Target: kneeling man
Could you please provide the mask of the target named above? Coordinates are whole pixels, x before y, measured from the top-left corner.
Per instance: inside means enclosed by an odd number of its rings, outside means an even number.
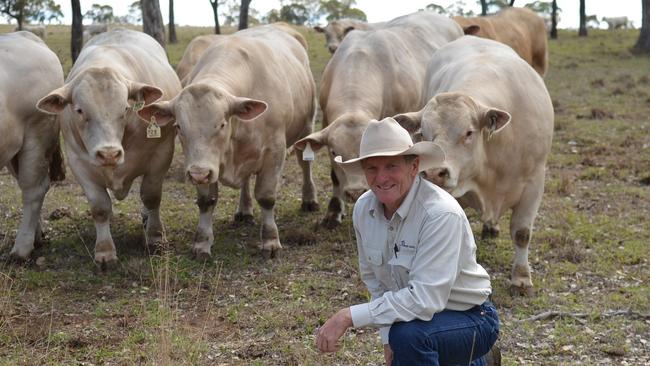
[[[490,278],[484,268],[476,262],[476,247],[470,225],[463,210],[454,198],[441,188],[421,178],[419,172],[429,169],[444,160],[444,153],[436,143],[426,141],[413,144],[409,134],[393,118],[386,118],[381,121],[371,121],[361,139],[359,158],[343,161],[339,155],[335,160],[349,174],[363,174],[371,190],[359,197],[354,207],[353,220],[356,236],[361,277],[372,296],[372,301],[342,309],[328,319],[317,333],[316,344],[321,352],[336,352],[340,347],[339,339],[349,327],[379,326],[387,365],[485,365],[484,356],[495,343],[499,333],[499,319],[495,308],[488,298],[491,292]]]

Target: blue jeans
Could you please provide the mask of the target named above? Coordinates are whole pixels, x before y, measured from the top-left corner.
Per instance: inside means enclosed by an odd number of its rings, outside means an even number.
[[[389,343],[393,353],[393,366],[440,365],[468,365],[481,366],[485,365],[484,355],[489,351],[498,338],[499,332],[499,320],[496,309],[491,302],[487,301],[466,311],[458,311],[446,310],[435,314],[430,321],[415,320],[407,322],[397,322],[391,326],[389,336]]]

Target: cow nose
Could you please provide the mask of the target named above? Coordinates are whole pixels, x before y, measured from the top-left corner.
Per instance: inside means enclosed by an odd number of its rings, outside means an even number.
[[[365,189],[355,189],[351,190],[346,190],[345,195],[346,198],[348,202],[353,203],[365,192]]]
[[[113,165],[117,165],[118,162],[122,155],[122,150],[113,148],[105,148],[97,151],[96,156],[97,160],[103,165],[109,166]]]
[[[332,52],[332,54],[337,50],[337,46],[333,45],[329,45],[331,46],[328,46],[328,48],[331,54]]]
[[[193,166],[188,171],[188,176],[191,181],[195,184],[206,184],[210,182],[211,173],[211,169],[197,167]]]
[[[448,168],[437,168],[439,169],[434,169],[425,172],[425,177],[429,180],[438,185],[443,186],[444,186],[445,182],[450,178],[450,173]]]

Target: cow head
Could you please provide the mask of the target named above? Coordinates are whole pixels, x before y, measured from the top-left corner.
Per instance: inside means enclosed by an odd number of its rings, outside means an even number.
[[[62,87],[51,92],[37,103],[37,108],[44,112],[54,114],[65,112],[64,120],[69,121],[72,127],[80,137],[89,156],[89,160],[93,165],[112,167],[124,163],[124,151],[121,142],[128,122],[134,115],[132,111],[135,103],[149,104],[159,99],[163,94],[162,90],[156,87],[128,80],[115,71],[109,68],[90,68],[83,71]]]
[[[265,102],[252,99],[234,96],[222,89],[205,84],[193,84],[184,88],[179,95],[169,102],[155,103],[142,109],[137,114],[146,121],[150,121],[152,116],[160,126],[173,122],[176,127],[185,157],[186,176],[193,184],[205,184],[218,182],[221,163],[225,163],[225,153],[234,129],[240,123],[248,123],[266,111],[268,107]]]
[[[463,94],[454,92],[438,94],[431,99],[421,111],[398,115],[394,117],[400,124],[412,134],[419,133],[424,141],[435,141],[446,152],[446,160],[440,165],[425,172],[426,178],[449,191],[456,197],[462,196],[470,189],[471,178],[479,172],[485,164],[487,151],[486,144],[498,142],[491,141],[510,121],[510,114],[504,111],[486,106]]]
[[[371,118],[365,116],[349,114],[345,114],[335,120],[325,128],[317,132],[311,134],[295,143],[294,147],[299,150],[303,150],[308,141],[312,149],[316,151],[326,146],[328,150],[333,172],[332,178],[335,185],[334,190],[340,189],[341,196],[344,196],[350,202],[354,202],[362,193],[368,189],[364,176],[354,176],[346,175],[342,168],[334,161],[335,157],[340,155],[344,161],[358,157],[361,137]]]
[[[326,44],[329,51],[332,55],[336,51],[340,43],[347,34],[351,31],[355,29],[354,25],[345,25],[336,20],[334,20],[327,25],[327,26],[323,28],[318,26],[314,27],[314,30],[320,33],[324,33],[326,37]]]

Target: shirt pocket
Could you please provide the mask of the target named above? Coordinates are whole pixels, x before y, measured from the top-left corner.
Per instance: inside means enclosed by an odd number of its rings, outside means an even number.
[[[381,266],[383,262],[382,254],[381,250],[365,248],[364,253],[365,251],[365,256],[367,261],[373,265],[377,266]]]
[[[397,284],[398,288],[402,288],[406,286],[408,282],[410,273],[413,263],[414,255],[398,253],[398,255],[390,259],[388,263],[391,265],[391,270],[393,277]]]

